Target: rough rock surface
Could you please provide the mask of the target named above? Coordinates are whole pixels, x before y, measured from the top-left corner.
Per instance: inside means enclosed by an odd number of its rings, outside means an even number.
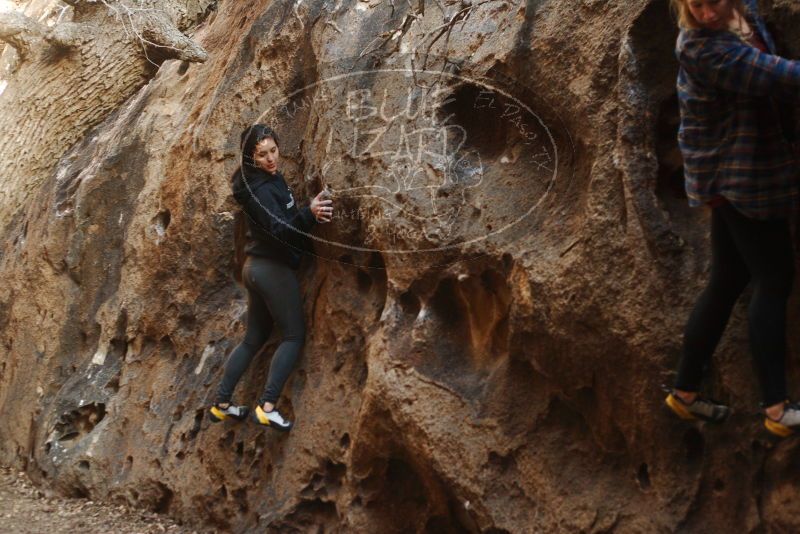
[[[721,429],[686,426],[662,412],[660,388],[677,359],[683,322],[707,274],[707,213],[689,209],[681,193],[673,46],[676,33],[664,0],[553,0],[448,2],[317,1],[277,2],[219,2],[192,35],[209,55],[203,64],[167,60],[148,82],[61,157],[29,200],[25,215],[8,224],[0,266],[4,283],[0,289],[0,458],[63,493],[132,504],[217,528],[257,532],[746,532],[798,531],[798,443],[766,441],[756,414],[759,396],[748,359],[744,308],[740,304],[716,358],[709,388],[737,412]],[[242,338],[246,300],[234,274],[235,207],[228,188],[242,128],[265,114],[280,132],[285,172],[299,199],[317,192],[322,179],[335,190],[342,216],[318,231],[317,257],[300,268],[308,327],[306,350],[279,404],[298,425],[288,436],[266,432],[250,424],[210,425],[204,415],[228,354]],[[436,69],[448,72],[432,113],[388,121],[370,101],[347,101],[348,95],[390,95],[385,111],[402,109],[404,91]],[[237,389],[237,399],[250,402],[261,388],[276,335]],[[766,5],[771,20],[789,37],[795,34],[800,11],[787,0]],[[529,110],[524,121],[496,91],[497,112],[486,113],[486,84],[501,86]],[[432,129],[421,158],[397,130],[381,130],[388,124]],[[390,131],[395,148],[353,136],[361,118],[369,133]],[[437,155],[432,147],[445,139],[467,141]],[[790,359],[791,383],[800,384],[794,357]],[[791,302],[790,324],[797,324],[797,299]]]

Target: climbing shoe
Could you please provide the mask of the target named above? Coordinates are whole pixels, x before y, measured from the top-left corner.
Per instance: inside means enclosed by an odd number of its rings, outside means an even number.
[[[725,421],[730,414],[730,408],[727,406],[716,401],[698,395],[692,403],[687,403],[678,396],[672,388],[664,387],[668,394],[665,400],[666,406],[676,415],[682,419],[687,420],[699,420],[714,423],[720,423]]]
[[[780,419],[774,420],[765,414],[765,419],[764,423],[767,430],[774,435],[781,437],[787,437],[792,435],[800,429],[800,403],[791,403],[787,401],[784,407],[784,412]]]
[[[225,408],[221,407],[219,403],[215,403],[209,410],[209,419],[215,423],[220,422],[230,417],[239,421],[244,420],[247,416],[249,409],[247,406],[239,406],[228,404]]]
[[[284,419],[277,410],[274,409],[268,412],[264,411],[261,406],[257,406],[254,411],[253,416],[254,421],[258,424],[282,431],[288,431],[293,427],[292,423]]]

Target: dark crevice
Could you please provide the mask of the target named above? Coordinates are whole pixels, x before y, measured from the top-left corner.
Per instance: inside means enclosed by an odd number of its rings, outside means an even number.
[[[188,434],[188,440],[194,440],[198,434],[201,428],[204,411],[202,408],[196,410],[193,427]]]
[[[696,463],[702,461],[705,445],[703,435],[695,428],[689,428],[685,433],[683,439],[685,450],[686,458],[689,463]]]
[[[383,312],[387,298],[387,273],[383,256],[377,252],[373,252],[370,256],[368,264],[371,282],[370,287],[374,286],[373,291],[375,291],[375,320],[379,319]]]
[[[649,473],[649,469],[647,463],[642,463],[639,468],[637,472],[637,480],[641,489],[646,490],[650,488],[651,484]]]
[[[169,512],[174,496],[174,492],[168,487],[162,483],[157,483],[160,493],[160,495],[157,499],[152,509],[155,513],[165,514]]]

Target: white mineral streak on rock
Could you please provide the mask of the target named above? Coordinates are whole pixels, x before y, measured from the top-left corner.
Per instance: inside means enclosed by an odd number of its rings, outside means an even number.
[[[101,341],[91,361],[92,364],[95,365],[102,366],[105,362],[109,346],[108,341]]]
[[[195,369],[194,372],[197,376],[200,374],[206,361],[209,356],[213,354],[214,350],[214,343],[209,343],[205,348],[201,356],[200,362]]]

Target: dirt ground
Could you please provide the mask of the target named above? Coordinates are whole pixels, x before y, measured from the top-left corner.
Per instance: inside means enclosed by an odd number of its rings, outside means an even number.
[[[81,499],[74,499],[53,495],[34,486],[24,474],[0,465],[0,534],[40,534],[44,533],[119,534],[199,534],[208,532],[181,526],[171,519],[155,513]]]

